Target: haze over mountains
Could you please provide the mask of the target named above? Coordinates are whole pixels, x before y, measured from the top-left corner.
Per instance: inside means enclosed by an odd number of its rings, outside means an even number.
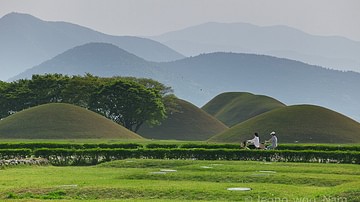
[[[198,86],[197,93],[190,95],[182,92],[183,98],[201,106],[213,97],[223,92],[231,91],[236,92],[250,92],[275,97],[286,104],[297,104],[304,103],[320,105],[348,115],[360,121],[360,109],[358,102],[360,95],[358,88],[360,85],[360,73],[352,72],[343,72],[322,68],[291,60],[259,55],[249,54],[223,53],[211,53],[167,63],[161,65],[168,70],[175,73],[179,79],[185,78],[189,81],[193,81],[193,86]]]
[[[100,76],[131,76],[153,78],[173,88],[177,96],[198,106],[202,106],[218,94],[229,91],[238,92],[250,92],[275,97],[286,104],[311,104],[320,105],[335,110],[360,121],[360,107],[358,103],[360,96],[358,89],[360,85],[360,73],[331,70],[291,60],[261,55],[232,53],[210,53],[171,62],[160,63],[148,62],[113,45],[101,43],[90,43],[69,50],[19,75],[15,79],[31,77],[32,74],[59,73],[72,75],[90,73]]]
[[[92,30],[88,28],[73,24],[64,22],[47,22],[27,14],[13,13],[3,16],[0,20],[0,65],[1,69],[0,80],[6,80],[25,70],[41,63],[71,48],[91,42],[105,42],[114,44],[131,53],[150,61],[170,61],[183,58],[184,56],[162,44],[152,40],[148,39],[130,36],[114,36],[108,35]]]
[[[162,72],[154,68],[154,64],[124,50],[114,45],[105,43],[89,43],[87,44],[75,47],[60,54],[55,57],[29,69],[22,73],[10,79],[15,80],[23,78],[30,78],[34,74],[55,73],[59,73],[71,75],[82,75],[85,73],[89,73],[100,76],[109,77],[116,75],[128,76],[145,77],[153,76]]]
[[[275,97],[286,104],[311,104],[320,105],[342,113],[360,121],[360,107],[358,103],[360,96],[357,89],[360,85],[360,73],[335,71],[291,60],[255,54],[233,53],[220,52],[198,55],[194,57],[185,58],[180,54],[166,46],[152,40],[136,37],[121,37],[108,35],[80,26],[64,22],[46,22],[26,14],[12,13],[0,18],[0,57],[1,79],[8,78],[13,74],[15,79],[31,77],[32,74],[59,73],[72,75],[90,73],[100,76],[131,76],[152,78],[174,88],[177,96],[198,106],[202,106],[217,95],[226,92],[248,92]],[[321,55],[325,57],[349,59],[353,61],[358,61],[360,52],[359,43],[339,37],[322,37],[312,36],[297,30],[283,26],[263,27],[240,23],[227,24],[219,23],[209,23],[176,32],[168,33],[156,38],[158,40],[174,41],[184,39],[195,42],[200,52],[205,51],[203,44],[210,47],[208,51],[222,50],[222,47],[233,47],[232,51],[257,52],[267,51],[294,52],[309,55]],[[217,49],[213,49],[215,44],[221,46]],[[185,40],[180,44],[187,46]],[[332,64],[337,64],[328,60]]]
[[[271,26],[263,27],[245,23],[218,23],[212,22],[190,27],[180,30],[166,33],[159,36],[150,37],[160,42],[187,56],[194,56],[202,53],[221,52],[256,53],[297,60],[316,65],[342,70],[351,70],[360,72],[360,42],[347,39],[343,37],[333,36],[314,36],[293,28],[285,26]]]

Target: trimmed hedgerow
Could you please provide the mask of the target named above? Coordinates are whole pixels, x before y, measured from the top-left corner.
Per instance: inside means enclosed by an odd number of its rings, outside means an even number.
[[[105,148],[113,148],[136,149],[143,148],[154,149],[158,148],[173,149],[177,148],[192,149],[198,148],[209,149],[239,149],[241,144],[217,144],[203,143],[167,144],[151,143],[147,144],[129,143],[110,144],[106,143],[96,144],[87,144],[65,143],[0,143],[0,149],[18,149],[25,148],[34,150],[40,148],[54,148],[77,149]],[[320,144],[280,144],[277,148],[277,150],[304,150],[327,151],[360,151],[360,145],[342,145]]]
[[[190,143],[186,144],[183,144],[178,147],[183,148],[188,148],[188,149],[192,148],[196,148],[213,149],[239,149],[240,147],[240,145],[238,144],[199,144]]]
[[[308,150],[327,151],[360,151],[360,146],[352,145],[336,145],[318,144],[280,144],[277,149],[282,150]]]
[[[31,149],[0,149],[0,159],[18,159],[30,157],[32,154],[32,153]]]
[[[30,149],[32,150],[42,148],[53,148],[74,149],[80,149],[101,148],[115,148],[134,149],[140,148],[144,147],[141,144],[133,143],[109,144],[103,144],[105,143],[99,144],[82,144],[62,143],[1,143],[0,145],[0,149]]]
[[[178,148],[179,146],[179,144],[164,144],[150,143],[151,144],[147,144],[146,147],[146,148],[150,149],[163,148],[169,149],[172,148]]]
[[[204,149],[200,148],[194,149],[181,149],[183,148],[169,149],[160,148],[154,149],[103,149],[99,148],[78,150],[74,149],[44,149],[35,150],[34,155],[37,157],[47,158],[52,165],[94,165],[99,163],[113,160],[117,160],[129,158],[165,159],[186,159],[209,160],[237,160],[270,161],[293,162],[318,162],[323,163],[327,162],[348,163],[360,164],[360,152],[328,151],[315,151],[309,150],[303,151],[281,150],[250,150],[228,149]]]

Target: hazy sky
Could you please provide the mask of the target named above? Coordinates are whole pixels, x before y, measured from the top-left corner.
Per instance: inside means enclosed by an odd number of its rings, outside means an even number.
[[[18,12],[31,14],[44,20],[53,21],[65,21],[74,23],[88,27],[108,34],[117,35],[136,35],[140,36],[155,35],[210,21],[217,22],[245,22],[260,25],[286,25],[300,29],[311,34],[324,35],[338,35],[360,41],[360,0],[0,0],[0,17],[10,12]]]

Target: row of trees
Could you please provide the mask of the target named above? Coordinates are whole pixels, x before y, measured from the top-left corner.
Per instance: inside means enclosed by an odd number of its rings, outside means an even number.
[[[166,116],[166,110],[171,111],[175,105],[173,92],[171,88],[151,79],[136,78],[130,77],[121,77],[103,78],[94,76],[90,74],[83,76],[68,76],[60,74],[48,74],[44,75],[33,75],[31,79],[23,79],[8,83],[6,82],[0,82],[0,117],[3,118],[13,113],[35,106],[48,103],[68,103],[80,106],[99,113],[112,120],[135,132],[139,129],[142,124],[147,123],[151,125],[159,124]]]

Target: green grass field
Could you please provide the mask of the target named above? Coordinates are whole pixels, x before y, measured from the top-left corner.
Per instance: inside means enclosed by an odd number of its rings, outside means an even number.
[[[94,166],[84,167],[24,166],[8,167],[0,169],[0,201],[42,201],[51,199],[51,201],[114,201],[118,200],[141,201],[190,201],[194,200],[211,201],[360,201],[360,172],[359,165],[336,164],[284,163],[255,162],[243,161],[210,161],[188,160],[158,160],[129,159],[120,161],[115,161]],[[240,188],[251,188],[251,191],[229,191],[228,188]],[[162,168],[169,171],[161,172]]]

